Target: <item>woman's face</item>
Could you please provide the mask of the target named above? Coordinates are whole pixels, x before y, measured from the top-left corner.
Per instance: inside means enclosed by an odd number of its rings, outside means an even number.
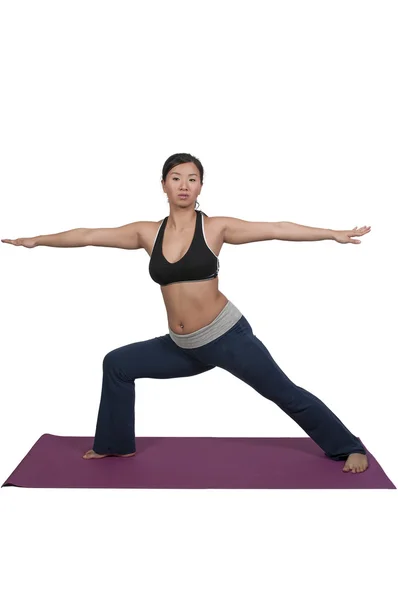
[[[170,202],[181,206],[185,206],[191,204],[195,205],[196,199],[201,191],[202,185],[200,181],[200,175],[198,169],[193,162],[188,163],[180,164],[170,170],[166,177],[166,182],[162,184],[164,192],[166,193]],[[186,198],[180,197],[180,194],[187,194]]]

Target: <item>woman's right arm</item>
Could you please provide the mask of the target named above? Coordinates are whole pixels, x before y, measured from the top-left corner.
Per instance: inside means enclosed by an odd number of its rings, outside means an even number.
[[[59,233],[39,236],[31,238],[34,243],[34,247],[39,246],[62,247],[81,247],[87,245],[86,238],[88,229],[84,228],[78,228]]]
[[[144,227],[151,222],[141,221],[114,228],[98,228],[94,229],[80,228],[54,234],[32,237],[34,238],[19,238],[15,240],[5,239],[0,240],[4,243],[9,243],[15,245],[21,245],[30,248],[38,246],[65,247],[101,246],[129,249],[138,249],[142,247],[141,242],[141,233]]]

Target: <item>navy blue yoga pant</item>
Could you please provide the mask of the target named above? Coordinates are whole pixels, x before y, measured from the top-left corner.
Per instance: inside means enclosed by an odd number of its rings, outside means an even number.
[[[249,385],[265,398],[271,400],[299,425],[332,460],[344,460],[352,453],[367,453],[358,436],[354,436],[329,408],[319,399],[311,393],[293,383],[276,363],[263,343],[255,336],[249,323],[243,315],[226,333],[214,340],[197,348],[185,349],[178,346],[168,334],[144,341],[135,342],[110,351],[104,358],[102,390],[93,448],[97,454],[126,454],[135,452],[135,380],[141,378],[166,379],[198,375],[216,367],[224,369]]]

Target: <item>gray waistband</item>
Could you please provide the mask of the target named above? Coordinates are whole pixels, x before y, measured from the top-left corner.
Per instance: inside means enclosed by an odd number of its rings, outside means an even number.
[[[169,328],[169,333],[171,338],[179,347],[187,349],[200,347],[216,339],[228,331],[242,316],[242,314],[234,304],[228,300],[228,302],[216,318],[209,324],[192,333],[184,334],[176,334]]]

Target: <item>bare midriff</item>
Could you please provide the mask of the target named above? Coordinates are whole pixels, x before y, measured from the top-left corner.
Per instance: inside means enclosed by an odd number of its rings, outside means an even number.
[[[228,300],[224,294],[218,290],[218,277],[210,280],[172,283],[166,286],[161,286],[161,290],[166,309],[169,327],[175,334],[186,334],[191,333],[211,323],[226,305]],[[163,250],[169,262],[176,262],[182,258],[188,250],[193,237],[194,228],[186,232],[182,232],[178,235],[168,230],[168,223],[165,230],[163,245]],[[222,234],[219,230],[214,219],[204,216],[204,225],[207,244],[217,257],[223,244]],[[142,246],[150,256],[161,221],[157,222],[149,222],[141,236]]]
[[[188,282],[171,284],[167,286],[161,287],[161,289],[167,313],[169,327],[174,333],[181,334],[186,334],[191,333],[207,325],[213,321],[221,311],[229,300],[218,289],[218,277],[211,280],[200,282]]]

